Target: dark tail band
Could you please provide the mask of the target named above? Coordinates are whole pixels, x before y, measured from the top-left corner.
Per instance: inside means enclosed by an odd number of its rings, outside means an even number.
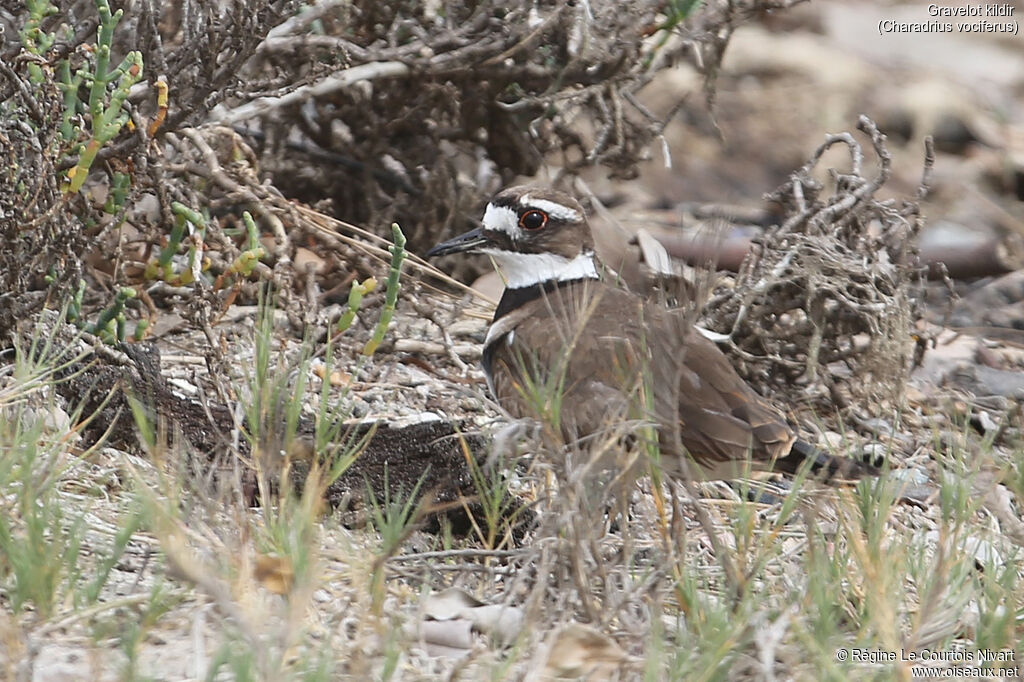
[[[775,470],[796,475],[808,460],[812,476],[830,484],[854,483],[864,477],[877,476],[882,472],[875,466],[849,458],[832,456],[801,440],[797,440],[787,456],[776,460]]]

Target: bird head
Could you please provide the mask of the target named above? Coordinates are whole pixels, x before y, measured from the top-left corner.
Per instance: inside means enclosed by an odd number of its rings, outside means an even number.
[[[597,277],[593,238],[582,207],[575,199],[559,191],[523,186],[505,189],[488,202],[481,224],[476,229],[435,246],[427,254],[427,258],[458,253],[483,253],[492,257],[511,288],[526,287],[553,280],[560,281]]]

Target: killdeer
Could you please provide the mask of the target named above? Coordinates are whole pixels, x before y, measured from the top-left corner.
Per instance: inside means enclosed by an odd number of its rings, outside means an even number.
[[[752,470],[772,470],[795,474],[807,461],[812,471],[827,481],[849,480],[877,472],[869,465],[828,455],[801,439],[779,411],[760,397],[736,372],[725,355],[691,323],[686,313],[643,298],[612,283],[595,256],[593,237],[582,206],[568,195],[546,188],[514,187],[502,191],[489,202],[479,228],[431,248],[427,258],[463,252],[485,253],[492,257],[507,283],[484,341],[482,360],[491,392],[501,406],[515,418],[549,418],[536,394],[554,390],[559,393],[554,416],[567,443],[607,431],[609,418],[637,418],[655,427],[661,455],[660,466],[669,475],[711,479],[735,479]]]

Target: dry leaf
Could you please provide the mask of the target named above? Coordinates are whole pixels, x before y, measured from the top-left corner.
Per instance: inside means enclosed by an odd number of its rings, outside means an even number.
[[[424,601],[422,607],[424,615],[429,619],[438,621],[458,618],[464,610],[482,606],[484,602],[481,602],[459,588],[451,587],[438,593],[429,595]]]
[[[469,620],[459,619],[439,621],[425,621],[420,624],[418,638],[423,644],[428,655],[436,657],[457,658],[467,655],[473,646],[472,624]]]
[[[257,554],[254,570],[254,578],[272,593],[283,595],[290,591],[294,580],[294,570],[290,560],[285,557],[280,557],[269,555]]]
[[[325,260],[309,249],[297,246],[293,260],[296,272],[303,273],[307,271],[307,267],[311,267],[315,274],[322,274],[326,268],[326,264]]]
[[[544,666],[544,675],[548,678],[582,678],[588,680],[600,680],[609,679],[623,667],[636,665],[639,661],[634,657],[628,655],[614,640],[592,628],[578,623],[572,623],[560,629],[555,635]]]
[[[439,593],[431,595],[425,599],[422,607],[424,616],[427,622],[447,621],[468,623],[473,631],[487,634],[495,645],[502,647],[510,645],[518,636],[522,629],[524,618],[523,612],[520,608],[496,604],[485,604],[467,593],[457,588],[449,588]]]
[[[348,385],[351,381],[351,374],[334,368],[330,374],[329,380],[331,385],[336,387]],[[322,362],[314,362],[311,366],[311,370],[313,374],[322,380],[325,380],[326,370],[326,365]]]

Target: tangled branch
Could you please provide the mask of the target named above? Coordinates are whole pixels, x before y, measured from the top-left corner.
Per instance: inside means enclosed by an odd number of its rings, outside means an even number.
[[[856,128],[868,137],[878,165],[874,175],[865,176],[865,154],[862,145],[851,133],[830,134],[805,165],[768,198],[784,207],[788,218],[756,240],[754,250],[737,277],[734,286],[718,293],[706,308],[706,324],[727,335],[748,379],[769,391],[786,391],[796,384],[812,394],[837,399],[841,385],[852,398],[898,397],[913,348],[912,326],[918,315],[915,291],[922,275],[916,247],[916,236],[921,224],[918,202],[926,190],[932,155],[928,149],[922,189],[914,199],[877,199],[875,194],[889,178],[891,161],[883,135],[871,120],[861,115]],[[837,145],[845,145],[849,154],[849,171],[828,170],[828,187],[812,175],[825,152]]]

